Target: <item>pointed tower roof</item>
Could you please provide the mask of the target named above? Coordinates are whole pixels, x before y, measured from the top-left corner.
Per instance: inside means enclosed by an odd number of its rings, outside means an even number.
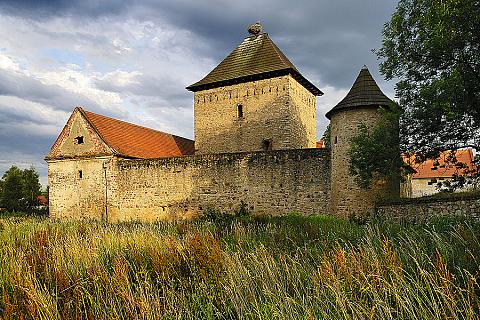
[[[323,94],[319,89],[304,77],[300,73],[297,69],[281,51],[270,38],[267,33],[261,32],[261,27],[258,23],[249,27],[250,36],[246,37],[243,42],[226,57],[223,61],[201,80],[187,87],[187,89],[193,92],[232,84],[269,78],[283,75],[290,74],[300,83],[313,94],[318,96]]]
[[[326,117],[330,120],[333,113],[347,109],[350,109],[360,107],[370,107],[387,106],[392,102],[381,90],[373,78],[368,69],[367,66],[364,65],[350,90],[343,100],[342,100],[334,107],[330,111],[326,113]]]

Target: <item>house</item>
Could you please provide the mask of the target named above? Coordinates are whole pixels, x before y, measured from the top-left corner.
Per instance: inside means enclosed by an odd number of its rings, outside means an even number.
[[[439,158],[434,160],[430,159],[420,163],[415,163],[414,157],[404,157],[404,161],[413,168],[416,172],[408,176],[406,181],[402,187],[402,197],[418,197],[431,195],[439,192],[438,184],[445,181],[451,181],[454,176],[459,175],[463,175],[466,171],[471,171],[475,168],[474,159],[474,153],[472,148],[467,148],[465,149],[460,149],[455,152],[456,161],[456,165],[447,159],[452,156],[452,151],[448,150],[440,153]]]

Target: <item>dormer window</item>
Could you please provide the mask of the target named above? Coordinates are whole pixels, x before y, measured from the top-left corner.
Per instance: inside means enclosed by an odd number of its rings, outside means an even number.
[[[84,137],[82,136],[76,136],[74,140],[75,144],[83,144],[84,142]]]
[[[237,117],[240,119],[244,118],[243,117],[243,105],[238,105],[237,108]]]

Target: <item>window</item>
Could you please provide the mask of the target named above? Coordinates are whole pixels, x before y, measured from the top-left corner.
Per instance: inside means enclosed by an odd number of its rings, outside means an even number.
[[[337,144],[337,136],[335,136],[334,139],[334,144]]]
[[[243,105],[238,105],[237,108],[237,117],[239,118],[243,118]]]
[[[83,172],[84,171],[80,170],[78,172],[78,178],[81,179],[83,178]]]
[[[265,139],[262,144],[264,152],[265,151],[271,151],[272,149],[272,140],[270,139]]]
[[[74,139],[75,140],[75,144],[83,144],[84,142],[84,138],[83,136],[79,136]]]

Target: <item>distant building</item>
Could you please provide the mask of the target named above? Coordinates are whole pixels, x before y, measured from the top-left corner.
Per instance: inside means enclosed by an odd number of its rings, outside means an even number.
[[[409,158],[404,157],[404,161],[412,167],[416,172],[408,176],[406,181],[402,185],[402,197],[418,197],[431,195],[440,191],[437,187],[438,183],[450,180],[456,175],[463,173],[465,169],[454,165],[445,161],[451,153],[451,151],[445,151],[440,154],[438,160],[428,160],[420,164],[416,164],[413,157]],[[468,171],[474,169],[474,155],[472,147],[471,148],[457,150],[455,154],[457,162],[466,165]]]

